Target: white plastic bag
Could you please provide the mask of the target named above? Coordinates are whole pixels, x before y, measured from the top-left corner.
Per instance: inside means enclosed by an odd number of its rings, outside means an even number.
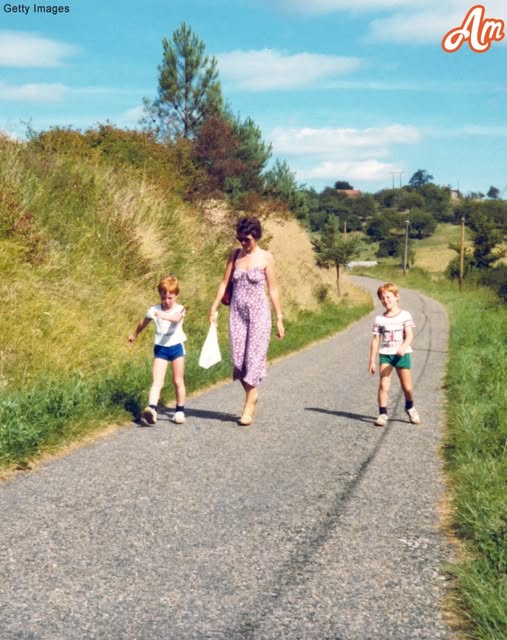
[[[211,323],[209,327],[209,330],[200,353],[199,362],[199,366],[205,369],[207,369],[221,361],[221,354],[218,341],[217,328],[215,324]]]

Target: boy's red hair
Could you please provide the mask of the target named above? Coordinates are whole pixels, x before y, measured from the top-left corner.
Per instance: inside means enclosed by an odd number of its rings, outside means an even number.
[[[170,275],[160,280],[157,289],[160,294],[165,293],[170,293],[178,295],[180,291],[178,279],[174,276]]]
[[[383,293],[387,291],[391,292],[394,296],[399,296],[399,289],[397,285],[391,282],[386,282],[379,287],[377,291],[377,297],[380,299]]]

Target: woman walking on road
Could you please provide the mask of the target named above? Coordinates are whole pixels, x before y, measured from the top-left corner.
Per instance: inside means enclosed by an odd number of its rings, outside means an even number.
[[[239,379],[245,391],[245,401],[239,424],[247,426],[253,423],[257,398],[257,387],[266,374],[266,360],[272,326],[269,299],[276,315],[277,337],[283,339],[284,329],[279,292],[275,272],[274,259],[271,253],[260,248],[258,242],[262,235],[261,224],[256,217],[241,218],[236,227],[236,235],[241,248],[230,253],[226,266],[223,278],[219,284],[215,298],[210,308],[209,321],[216,323],[218,307],[226,290],[230,277],[233,284],[229,320],[229,335],[233,368],[233,380]],[[264,291],[267,284],[269,300]]]

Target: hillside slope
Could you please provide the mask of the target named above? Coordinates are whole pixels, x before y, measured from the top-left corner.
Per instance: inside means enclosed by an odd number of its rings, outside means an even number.
[[[235,244],[234,219],[242,212],[233,212],[220,205],[223,215],[219,220],[209,207],[196,208],[184,203],[179,196],[127,167],[110,166],[92,157],[73,156],[66,153],[40,154],[28,147],[3,140],[0,146],[0,268],[3,274],[0,290],[6,305],[0,324],[3,339],[0,360],[0,381],[4,389],[24,388],[39,379],[79,372],[87,377],[133,358],[125,337],[156,297],[156,285],[160,277],[175,272],[181,279],[183,300],[189,309],[187,325],[190,331],[204,332],[208,307],[222,273],[227,252]],[[293,315],[300,309],[316,309],[323,284],[327,284],[332,298],[334,274],[316,269],[308,236],[293,218],[261,212],[266,231],[265,243],[275,254],[286,314]]]

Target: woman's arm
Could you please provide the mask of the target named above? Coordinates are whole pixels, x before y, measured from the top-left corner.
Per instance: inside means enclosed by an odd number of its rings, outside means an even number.
[[[266,251],[266,266],[265,271],[269,297],[276,315],[277,325],[277,338],[283,338],[285,332],[278,285],[275,271],[273,255]]]

